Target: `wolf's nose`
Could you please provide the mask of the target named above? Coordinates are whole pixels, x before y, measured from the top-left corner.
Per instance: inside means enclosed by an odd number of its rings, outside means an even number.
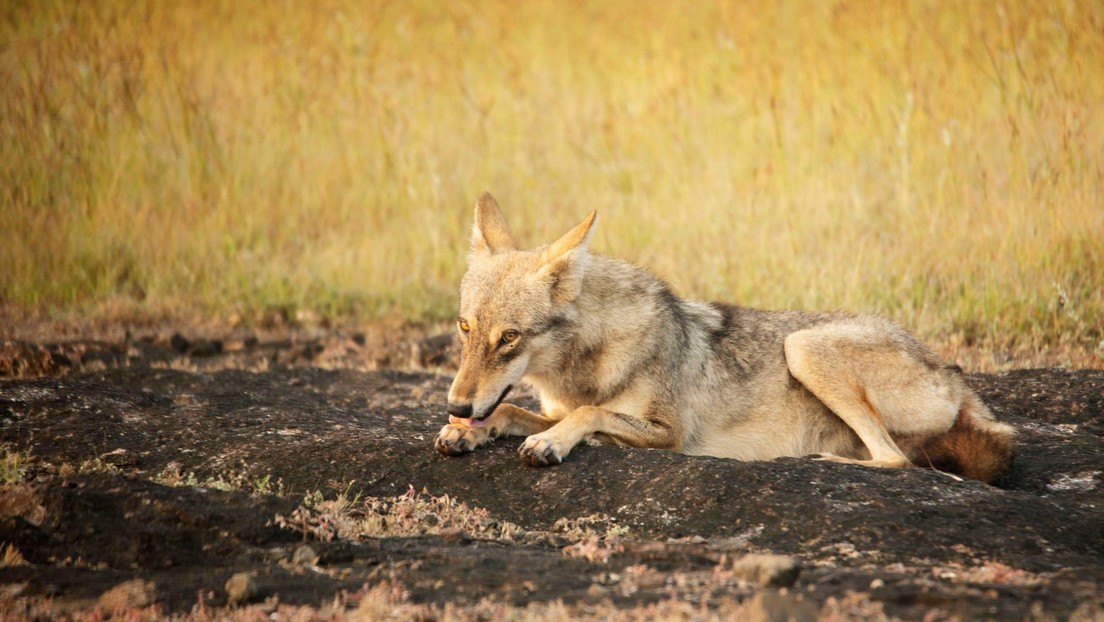
[[[450,415],[461,418],[470,418],[472,413],[472,404],[465,404],[461,405],[449,403],[446,409],[447,413]]]

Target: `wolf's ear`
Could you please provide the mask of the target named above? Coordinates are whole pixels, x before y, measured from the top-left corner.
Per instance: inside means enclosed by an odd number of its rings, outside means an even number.
[[[494,197],[488,192],[483,192],[476,202],[474,222],[472,233],[472,252],[478,252],[495,253],[501,251],[515,249],[515,244],[508,226]]]
[[[553,302],[564,303],[572,301],[578,296],[582,286],[583,278],[589,258],[587,247],[598,214],[593,211],[584,220],[546,248],[541,255],[539,268],[537,274],[539,278],[552,280],[551,286]]]

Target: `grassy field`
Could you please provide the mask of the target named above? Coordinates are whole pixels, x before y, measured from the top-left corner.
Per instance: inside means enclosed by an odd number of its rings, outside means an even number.
[[[453,314],[474,199],[485,188],[496,194],[522,240],[537,245],[597,209],[601,217],[593,248],[645,263],[686,295],[768,307],[841,308],[890,314],[929,338],[1099,348],[1104,314],[1104,6],[1096,0],[1052,2],[660,2],[612,1],[357,2],[32,1],[3,2],[0,18],[0,300],[27,309],[55,314],[98,313],[105,305],[124,304],[139,314],[165,308],[248,318],[272,309],[370,321],[384,316],[433,321]]]

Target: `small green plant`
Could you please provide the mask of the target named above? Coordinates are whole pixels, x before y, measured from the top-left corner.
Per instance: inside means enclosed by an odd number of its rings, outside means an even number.
[[[286,493],[282,478],[273,479],[271,475],[255,476],[250,473],[243,464],[241,469],[234,469],[202,479],[192,471],[183,471],[180,463],[172,462],[151,479],[155,482],[169,486],[182,486],[206,488],[224,491],[235,491],[244,492],[254,496],[275,495],[283,497]]]
[[[99,457],[83,461],[78,468],[78,473],[117,473],[121,472],[118,466],[106,461]]]
[[[0,483],[5,484],[17,483],[23,481],[26,475],[26,466],[30,458],[29,454],[14,449],[7,445],[4,445],[0,447]]]
[[[172,462],[163,469],[162,472],[152,477],[152,481],[163,485],[175,487],[178,486],[199,486],[198,480],[193,472],[189,472],[185,473],[181,471],[181,464]]]

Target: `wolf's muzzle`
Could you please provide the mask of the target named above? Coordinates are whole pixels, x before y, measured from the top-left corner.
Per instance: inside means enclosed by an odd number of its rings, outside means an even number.
[[[473,418],[477,420],[484,420],[497,408],[512,389],[514,385],[508,385],[491,406],[484,412],[478,416],[473,416],[473,408],[472,404],[461,404],[447,403],[446,412],[450,415],[463,419]]]
[[[476,419],[482,420],[484,419],[494,412],[495,410],[502,402],[507,395],[512,389],[514,385],[508,385],[488,410]]]
[[[450,415],[461,418],[470,418],[472,411],[472,404],[466,404],[460,405],[458,404],[448,403],[446,410],[446,412]]]

